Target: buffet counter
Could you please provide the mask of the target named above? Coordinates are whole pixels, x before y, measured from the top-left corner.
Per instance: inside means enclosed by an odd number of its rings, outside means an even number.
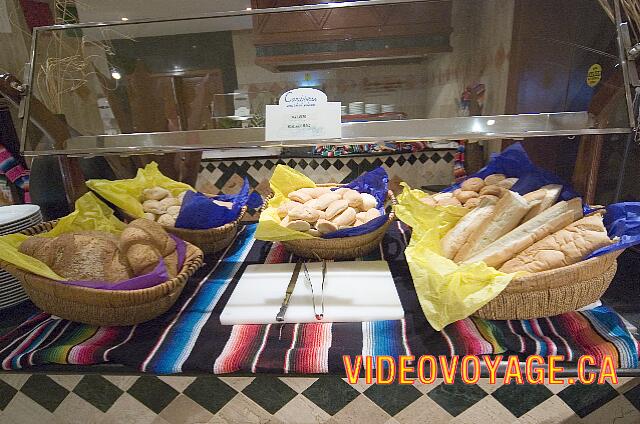
[[[527,321],[489,321],[470,317],[436,332],[430,327],[420,307],[403,253],[411,231],[398,221],[390,227],[380,248],[362,260],[387,260],[405,312],[402,320],[377,322],[250,325],[221,326],[219,316],[246,267],[251,264],[289,262],[295,259],[279,244],[254,239],[255,223],[242,227],[232,246],[223,254],[206,255],[205,265],[190,279],[177,303],[166,313],[149,322],[129,327],[97,327],[64,321],[38,311],[28,301],[0,314],[0,360],[5,370],[0,376],[0,392],[8,394],[0,404],[0,419],[13,416],[16,408],[35,402],[38,406],[22,417],[58,418],[72,416],[71,405],[82,404],[83,409],[75,412],[77,420],[108,416],[117,421],[132,413],[153,418],[157,414],[172,423],[175,413],[233,421],[242,416],[296,421],[302,406],[310,419],[359,419],[366,413],[407,422],[424,418],[427,410],[432,418],[435,409],[444,419],[456,416],[478,419],[489,410],[512,417],[571,417],[605,413],[598,410],[638,401],[638,351],[626,326],[639,324],[631,304],[637,293],[637,253],[630,249],[621,256],[618,274],[603,300],[605,306],[546,319]],[[580,400],[585,395],[573,385],[542,386],[526,401],[488,383],[486,369],[477,385],[443,385],[440,375],[433,385],[389,386],[346,383],[342,355],[445,355],[519,355],[523,360],[530,355],[553,353],[574,356],[598,352],[619,358],[618,385],[588,386],[596,401],[583,405]],[[512,386],[514,393],[525,396],[534,386]],[[575,364],[566,363],[562,376],[576,376]],[[606,305],[613,305],[627,317],[627,325]],[[564,407],[542,413],[551,401],[562,403]],[[43,394],[33,388],[46,387],[51,393]],[[531,330],[536,324],[543,334]],[[548,351],[541,350],[543,340]]]

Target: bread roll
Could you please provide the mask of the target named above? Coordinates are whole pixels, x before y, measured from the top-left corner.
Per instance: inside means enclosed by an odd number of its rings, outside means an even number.
[[[341,213],[348,208],[348,201],[344,199],[340,199],[331,203],[327,208],[325,212],[325,219],[332,220],[336,216]]]
[[[518,180],[518,178],[507,178],[498,182],[494,184],[496,185],[507,189],[511,189],[515,184]]]
[[[463,206],[470,209],[478,207],[482,201],[483,200],[478,197],[474,197],[476,198],[472,198],[465,202]],[[497,201],[497,200],[498,199],[494,200]]]
[[[448,231],[441,241],[441,245],[442,253],[446,258],[453,259],[460,248],[467,239],[486,218],[492,214],[495,208],[496,200],[487,199],[483,201],[473,210],[469,212],[456,223],[456,225]]]
[[[358,209],[362,208],[363,201],[362,199],[362,195],[358,192],[354,190],[344,191],[342,198],[348,202],[349,207],[350,207]]]
[[[143,190],[143,196],[144,200],[160,200],[170,196],[170,192],[167,190],[161,187],[154,187],[152,188]]]
[[[338,226],[332,222],[324,219],[321,219],[316,222],[316,228],[320,233],[325,234],[337,231],[338,230]]]
[[[181,208],[181,206],[171,206],[167,208],[167,212],[166,213],[172,216],[176,217],[179,215]]]
[[[288,215],[291,221],[300,220],[311,222],[316,222],[319,218],[319,214],[318,210],[311,208],[304,204],[295,207],[289,211]]]
[[[176,220],[176,216],[166,213],[167,214],[160,215],[157,220],[156,222],[161,225],[172,227],[175,227]]]
[[[437,201],[436,205],[439,206],[462,206],[462,203],[456,198],[453,197],[449,198],[445,198]]]
[[[289,193],[288,196],[289,199],[300,203],[305,203],[309,201],[313,198],[309,193],[304,191],[303,189],[299,189]]]
[[[297,231],[305,232],[310,230],[311,226],[310,225],[307,221],[301,220],[292,220],[286,224],[286,228]]]
[[[363,193],[361,194],[362,200],[362,210],[364,211],[368,211],[369,209],[376,208],[377,206],[377,199],[372,195],[368,193]]]
[[[468,180],[463,181],[460,188],[463,190],[466,190],[478,192],[483,188],[485,184],[483,179],[477,177],[474,177],[470,178],[466,179]]]
[[[158,202],[160,203],[160,204],[165,211],[169,207],[174,206],[178,206],[180,205],[180,201],[176,198],[172,197],[166,197]]]
[[[540,200],[539,204],[533,206],[522,221],[526,221],[530,220],[556,203],[561,193],[562,189],[561,185],[552,184],[544,186],[540,189],[524,195],[525,199]]]
[[[143,201],[142,208],[143,206],[143,211],[146,212],[152,213],[158,215],[164,214],[166,211],[167,206],[163,205],[160,201],[156,200],[148,200],[144,202]]]
[[[318,230],[314,228],[310,228],[307,232],[309,234],[315,237],[319,237],[323,234],[318,231]]]
[[[303,205],[300,203],[295,201],[287,200],[278,207],[277,211],[279,218],[283,218],[288,215],[289,211],[293,209],[298,206]]]
[[[475,198],[479,196],[478,192],[472,191],[461,190],[456,195],[454,191],[454,195],[456,199],[457,198],[461,203],[464,203],[473,198]]]
[[[609,238],[602,221],[602,216],[595,214],[583,218],[570,224],[559,231],[544,238],[523,251],[508,261],[499,270],[508,273],[519,271],[534,272],[540,272],[558,268],[576,263],[592,252],[613,243]]]
[[[444,199],[449,199],[454,197],[453,193],[449,192],[443,192],[441,193],[437,193],[432,196],[433,200],[434,200],[437,202]]]
[[[323,194],[319,197],[308,202],[307,203],[308,206],[319,210],[326,210],[329,205],[335,201],[340,199],[340,195],[336,193],[332,192],[327,193]]]
[[[380,211],[377,209],[371,209],[366,212],[369,219],[367,221],[380,217],[382,215]]]
[[[143,218],[146,219],[153,221],[157,220],[156,219],[156,215],[152,213],[148,212],[146,212],[143,214]]]
[[[488,266],[497,267],[536,242],[568,225],[578,219],[582,217],[582,202],[578,197],[567,202],[565,201],[560,202],[528,221],[520,225],[491,244],[463,262],[470,263],[484,261]]]
[[[497,183],[507,178],[504,174],[491,174],[484,178],[484,181],[485,185],[492,185]]]
[[[337,216],[332,219],[332,222],[339,227],[350,226],[356,219],[356,211],[353,207],[348,207],[341,213]]]
[[[479,195],[492,195],[498,197],[502,197],[507,189],[504,188],[497,185],[490,185],[484,187],[480,190]]]
[[[483,221],[469,237],[469,238],[459,250],[454,259],[457,262],[462,262],[487,246],[516,227],[529,209],[529,204],[524,198],[515,192],[507,191],[503,197],[497,202],[494,212],[491,216],[486,217]]]

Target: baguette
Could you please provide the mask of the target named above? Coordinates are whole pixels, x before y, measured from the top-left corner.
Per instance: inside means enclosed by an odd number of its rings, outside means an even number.
[[[521,196],[517,193],[508,190],[501,199],[497,202],[493,214],[485,218],[472,234],[466,242],[460,249],[454,258],[454,262],[461,262],[467,259],[510,231],[517,227],[521,220],[526,214],[530,208],[529,203]]]
[[[548,236],[529,247],[505,263],[499,270],[508,273],[519,271],[534,272],[541,272],[566,266],[577,263],[590,253],[613,243],[609,238],[602,221],[602,215],[594,214],[583,218]]]
[[[580,198],[575,198],[568,201],[561,201],[530,220],[520,225],[479,252],[463,262],[470,263],[483,261],[489,266],[496,267],[503,264],[514,256],[543,238],[565,227],[578,219],[582,218],[582,203]]]
[[[461,218],[455,226],[448,231],[446,235],[442,238],[441,243],[442,255],[452,260],[460,248],[468,237],[468,235],[473,233],[486,217],[490,216],[495,209],[496,200],[490,199],[485,199],[474,209]]]
[[[538,193],[536,200],[540,200],[540,203],[532,207],[522,221],[524,222],[528,221],[537,215],[554,205],[560,196],[562,189],[561,185],[552,184],[544,186],[540,189],[524,195],[525,199],[530,200],[527,196],[532,196],[541,191],[541,197]]]

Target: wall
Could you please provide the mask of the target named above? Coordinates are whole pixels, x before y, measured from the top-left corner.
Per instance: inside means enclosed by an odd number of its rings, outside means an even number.
[[[410,118],[425,118],[424,95],[420,85],[424,86],[423,76],[426,68],[426,63],[345,68],[305,72],[283,72],[275,73],[255,65],[255,48],[252,41],[252,31],[234,31],[233,36],[237,77],[239,88],[251,92],[266,91],[276,96],[289,89],[306,85],[318,85],[328,96],[330,101],[341,101],[345,104],[354,101],[363,101],[368,103],[395,104],[397,111],[406,112]]]

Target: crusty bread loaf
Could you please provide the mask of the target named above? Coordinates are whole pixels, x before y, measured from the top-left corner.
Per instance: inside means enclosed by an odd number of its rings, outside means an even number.
[[[143,219],[138,219],[131,222],[123,231],[120,237],[120,250],[126,257],[135,275],[142,275],[151,272],[157,265],[161,257],[166,258],[173,254],[176,250],[176,246],[175,242],[164,230],[159,224],[154,222]],[[170,277],[172,278],[176,276],[178,272],[177,266],[171,266],[167,262],[167,270]]]
[[[536,242],[568,225],[582,217],[582,203],[580,197],[567,201],[560,202],[528,221],[523,223],[488,246],[465,260],[464,263],[485,262],[488,266],[497,267]]]
[[[518,271],[539,272],[558,268],[576,263],[595,250],[613,243],[609,238],[600,215],[597,214],[585,217],[548,236],[529,247],[507,262],[501,267],[500,271],[509,273]]]
[[[45,263],[60,276],[74,280],[90,280],[110,282],[116,282],[129,279],[133,275],[132,271],[124,257],[120,253],[118,247],[118,238],[112,234],[95,231],[83,231],[63,234],[57,237],[30,237],[21,244],[19,251],[35,258]]]
[[[462,262],[487,246],[516,227],[528,211],[530,207],[527,201],[517,193],[508,190],[497,203],[494,211],[490,216],[486,217],[470,236],[463,246],[459,250],[454,259],[455,262]]]
[[[453,259],[470,234],[472,234],[483,221],[492,214],[495,208],[496,201],[492,199],[485,199],[474,209],[469,212],[457,222],[455,226],[448,231],[446,235],[442,238],[441,243],[442,255],[450,259]]]
[[[163,257],[170,277],[174,277],[178,273],[176,243],[158,223],[142,218],[130,223],[123,231],[120,237],[109,233],[98,231],[83,231],[66,233],[56,237],[30,237],[21,244],[19,251],[43,262],[59,275],[72,280],[86,280],[110,282],[114,283],[126,280],[133,277],[151,272]]]

